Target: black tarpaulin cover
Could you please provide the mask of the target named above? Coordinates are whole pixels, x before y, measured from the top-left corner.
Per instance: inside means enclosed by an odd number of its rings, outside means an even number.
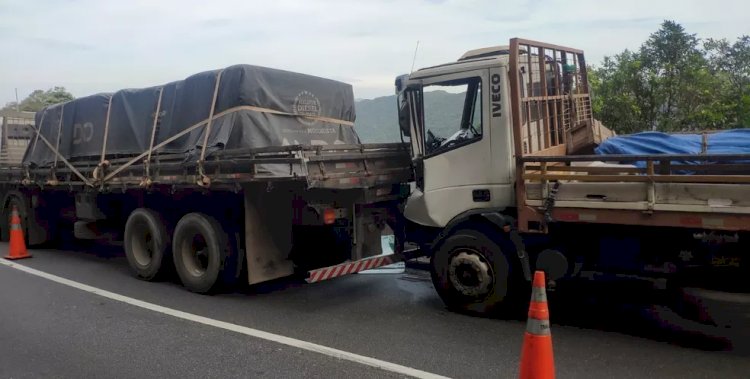
[[[360,142],[352,127],[355,119],[353,93],[350,84],[304,74],[250,65],[234,65],[224,69],[198,73],[182,80],[155,87],[139,89],[126,89],[111,93],[98,94],[47,107],[36,114],[36,123],[42,136],[68,160],[99,160],[104,149],[105,159],[115,156],[136,155],[147,151],[150,147],[155,114],[159,108],[154,147],[193,126],[209,119],[216,81],[221,73],[206,154],[221,149],[300,145],[356,144]],[[185,153],[188,159],[198,157],[204,141],[205,126],[200,126],[158,149],[155,153]],[[39,138],[34,138],[23,160],[24,164],[36,167],[50,167],[55,160],[55,153]]]

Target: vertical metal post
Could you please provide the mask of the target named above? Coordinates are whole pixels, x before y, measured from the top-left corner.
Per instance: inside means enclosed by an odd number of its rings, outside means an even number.
[[[6,149],[7,145],[8,145],[6,141],[8,140],[8,118],[7,116],[3,116],[2,129],[2,143],[0,146],[0,152],[1,152]]]
[[[522,117],[521,112],[521,96],[519,74],[519,41],[516,37],[510,40],[509,82],[511,95],[510,104],[514,145],[514,153],[516,165],[515,174],[515,181],[516,203],[519,210],[518,217],[518,224],[520,228],[526,229],[527,220],[522,209],[525,205],[525,188],[523,180],[523,170],[524,164],[522,160],[523,153],[522,146],[521,121]]]
[[[557,68],[558,56],[559,55],[557,50],[553,50],[553,61],[555,77],[555,87],[554,94],[556,97],[554,101],[553,111],[554,119],[553,123],[554,127],[555,144],[558,145],[561,139],[560,134],[560,118],[558,112],[558,103],[561,101],[557,98],[564,92],[561,89],[561,71]],[[560,70],[564,64],[561,62]]]
[[[539,47],[539,58],[540,80],[540,86],[543,98],[544,118],[543,116],[544,143],[546,148],[550,147],[551,143],[550,138],[550,131],[551,129],[549,123],[549,103],[547,90],[546,75],[546,55],[544,52],[545,48]],[[538,109],[541,117],[541,109]]]
[[[648,203],[647,206],[649,211],[652,211],[654,208],[656,195],[655,194],[655,180],[654,175],[655,177],[654,160],[647,160],[647,176],[649,179],[647,190],[648,191],[647,196]]]
[[[525,45],[527,50],[527,68],[529,76],[528,81],[528,87],[527,98],[534,96],[533,77],[532,49],[532,45]],[[527,99],[524,105],[526,109],[528,117],[527,118],[527,123],[528,147],[529,153],[533,152],[533,144],[532,129],[531,125],[532,121],[531,116],[531,100]]]

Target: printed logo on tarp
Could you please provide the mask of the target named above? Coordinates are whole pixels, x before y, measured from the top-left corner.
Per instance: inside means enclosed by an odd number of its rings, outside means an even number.
[[[94,127],[92,122],[87,122],[83,124],[78,123],[74,124],[73,135],[73,144],[76,145],[83,143],[89,142],[93,137],[94,131]]]
[[[306,90],[301,92],[296,96],[293,107],[293,112],[300,115],[318,117],[321,113],[320,103],[317,97],[312,93]],[[306,117],[299,117],[298,119],[303,123],[307,125],[312,125],[317,121]]]

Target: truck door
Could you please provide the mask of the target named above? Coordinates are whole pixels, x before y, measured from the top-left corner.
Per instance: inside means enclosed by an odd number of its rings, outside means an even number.
[[[418,148],[414,150],[420,153],[423,179],[412,193],[405,210],[406,217],[417,223],[429,226],[442,227],[458,214],[473,209],[489,207],[493,205],[491,150],[489,134],[489,84],[487,80],[488,70],[476,70],[423,79],[419,96],[413,96],[421,102],[421,116],[416,135]]]

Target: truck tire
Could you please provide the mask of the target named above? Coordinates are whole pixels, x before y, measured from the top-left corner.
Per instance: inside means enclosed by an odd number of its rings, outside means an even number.
[[[158,213],[146,208],[137,208],[130,214],[126,222],[124,234],[124,247],[127,259],[132,272],[140,279],[151,281],[158,277],[161,272],[169,242],[165,225]]]
[[[173,244],[173,257],[175,268],[183,284],[188,290],[199,293],[208,293],[215,289],[220,280],[224,266],[224,261],[231,247],[227,235],[215,219],[202,213],[189,213],[180,219],[174,231]]]
[[[482,315],[510,310],[508,306],[510,294],[509,286],[514,280],[510,262],[497,243],[489,238],[482,232],[482,228],[468,228],[455,231],[438,244],[431,259],[431,277],[438,294],[448,308],[455,311]]]

